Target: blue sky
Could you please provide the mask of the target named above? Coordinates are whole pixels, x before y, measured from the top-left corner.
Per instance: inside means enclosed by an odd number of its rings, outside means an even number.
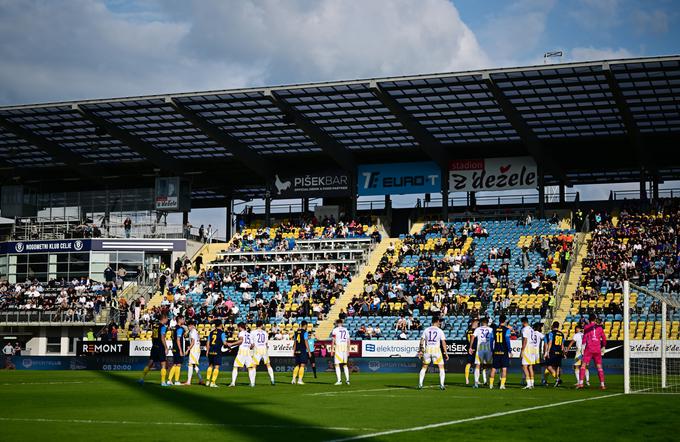
[[[564,50],[563,62],[680,53],[680,0],[217,0],[0,0],[0,105],[24,103],[178,92],[474,69],[543,63],[545,51]],[[224,227],[224,210],[192,213],[194,224],[211,222]],[[608,189],[587,191],[592,197],[607,195]]]

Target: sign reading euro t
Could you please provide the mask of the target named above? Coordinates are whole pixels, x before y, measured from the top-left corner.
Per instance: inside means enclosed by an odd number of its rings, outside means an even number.
[[[500,158],[457,160],[451,162],[449,170],[449,191],[454,192],[493,191],[516,189],[526,189],[537,188],[537,165],[531,157],[513,157],[511,158]]]
[[[346,173],[339,171],[325,171],[320,172],[313,172],[306,174],[293,175],[275,174],[271,196],[274,198],[300,198],[308,197],[312,198],[319,197],[332,197],[349,195],[350,191],[350,181],[349,177]]]
[[[441,169],[433,162],[415,162],[413,163],[397,163],[362,165],[358,166],[358,194],[362,196],[373,195],[406,194],[429,193],[436,193],[441,191]]]
[[[154,197],[156,210],[170,212],[182,212],[190,210],[191,192],[191,188],[189,182],[178,177],[157,177],[155,185],[155,193]]]

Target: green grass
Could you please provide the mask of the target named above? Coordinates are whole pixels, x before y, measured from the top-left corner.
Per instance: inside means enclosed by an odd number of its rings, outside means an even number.
[[[621,393],[621,378],[609,376],[610,388],[604,392],[594,389],[583,391],[537,387],[533,392],[520,390],[518,376],[511,377],[508,390],[473,389],[462,385],[462,374],[451,374],[447,377],[448,389],[429,388],[419,391],[413,388],[418,374],[354,374],[351,386],[334,386],[335,376],[324,372],[317,380],[306,374],[306,386],[290,386],[290,375],[279,374],[276,387],[269,386],[265,373],[258,373],[257,388],[246,387],[247,374],[241,372],[237,389],[224,386],[228,373],[221,372],[219,390],[196,386],[160,388],[158,372],[153,372],[143,387],[134,382],[140,374],[80,371],[0,371],[0,441],[39,440],[82,441],[167,440],[194,442],[206,440],[283,440],[320,441],[439,423],[508,411],[523,410],[519,413],[411,432],[397,433],[369,440],[423,440],[427,438],[442,440],[578,440],[590,433],[589,440],[677,440],[676,427],[680,401],[676,395],[620,395],[524,412],[530,407]],[[438,381],[436,375],[427,375],[431,386]],[[564,383],[572,384],[573,376]]]

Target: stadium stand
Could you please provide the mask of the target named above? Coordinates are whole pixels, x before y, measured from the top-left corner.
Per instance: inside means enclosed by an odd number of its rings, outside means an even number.
[[[342,313],[353,336],[359,339],[413,339],[419,337],[419,331],[430,324],[433,314],[444,316],[447,335],[452,339],[463,339],[470,317],[507,313],[514,324],[526,314],[535,322],[541,321],[548,313],[549,300],[554,290],[561,271],[566,267],[573,239],[573,231],[561,229],[546,220],[529,220],[512,220],[476,222],[432,223],[426,224],[416,234],[402,235],[388,247],[375,271],[365,278],[363,291],[357,295]]]
[[[573,335],[575,326],[590,313],[597,313],[604,320],[604,329],[609,339],[623,339],[622,320],[622,299],[623,281],[627,278],[642,287],[665,293],[677,293],[680,286],[680,264],[678,260],[677,230],[679,226],[678,200],[664,200],[651,209],[644,210],[634,207],[623,207],[619,214],[591,213],[592,231],[587,244],[587,253],[584,259],[577,288],[571,294],[571,306],[562,329],[569,338]],[[649,296],[642,293],[631,293],[631,319],[630,330],[632,339],[659,339],[661,323],[660,306]],[[673,339],[680,338],[680,312],[673,311],[668,336]]]
[[[130,331],[122,330],[118,337],[122,339],[147,339],[149,326],[160,313],[167,312],[171,318],[179,314],[198,320],[198,330],[204,336],[210,332],[210,319],[221,318],[229,325],[227,329],[234,333],[237,322],[253,323],[263,319],[272,338],[290,338],[302,320],[307,320],[310,331],[324,318],[356,273],[366,261],[374,242],[382,238],[378,228],[352,221],[335,223],[330,221],[321,226],[313,222],[285,223],[272,228],[245,228],[226,244],[209,246],[221,248],[198,274],[190,275],[188,271],[162,295],[157,295],[149,303],[147,312],[143,312],[129,324]]]

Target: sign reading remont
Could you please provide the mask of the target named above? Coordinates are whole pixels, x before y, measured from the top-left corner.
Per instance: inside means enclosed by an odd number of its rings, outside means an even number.
[[[449,169],[449,191],[454,192],[463,192],[496,190],[523,189],[537,188],[537,165],[531,157],[515,157],[513,158],[500,158],[459,160],[451,161]]]
[[[274,180],[272,190],[272,197],[277,198],[306,197],[319,197],[342,196],[348,195],[350,191],[350,181],[349,177],[346,173],[339,171],[328,171],[326,172],[314,172],[303,175],[296,175],[290,176],[276,174]]]

